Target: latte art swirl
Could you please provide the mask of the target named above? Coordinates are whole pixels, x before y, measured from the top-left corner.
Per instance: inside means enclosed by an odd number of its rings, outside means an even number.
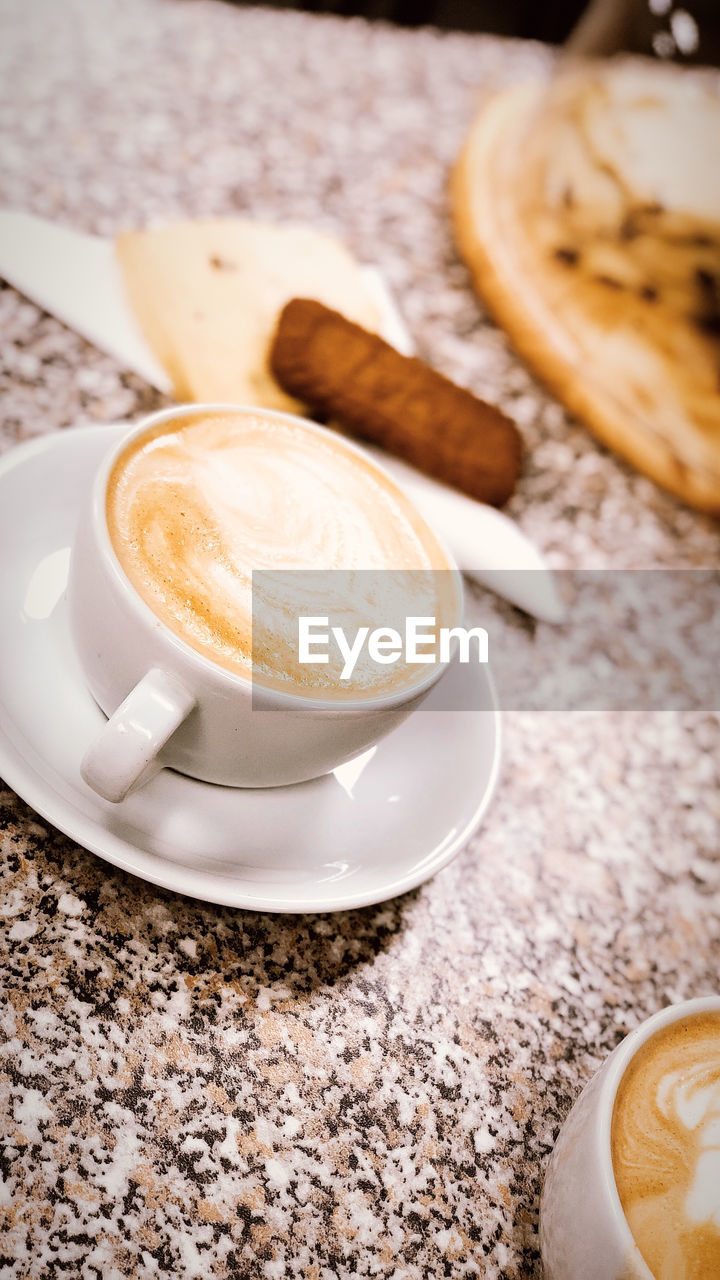
[[[612,1160],[620,1199],[634,1238],[656,1280],[705,1280],[720,1275],[720,1012],[690,1016],[658,1032],[637,1053],[620,1084],[612,1122]]]
[[[269,683],[323,684],[327,673],[300,671],[295,664],[289,628],[299,601],[273,599],[273,620],[263,634],[260,664],[256,642],[253,671],[252,626],[253,620],[252,571],[335,570],[428,571],[416,605],[418,613],[443,613],[445,607],[433,579],[447,578],[447,562],[436,540],[410,503],[369,463],[337,439],[290,420],[230,411],[181,417],[132,442],[114,464],[107,490],[107,520],[112,544],[126,576],[157,616],[194,649],[234,672]],[[363,692],[376,693],[403,680],[402,672],[384,670],[376,673]],[[362,595],[347,605],[351,613],[366,610]],[[323,600],[315,597],[308,612],[322,613]]]

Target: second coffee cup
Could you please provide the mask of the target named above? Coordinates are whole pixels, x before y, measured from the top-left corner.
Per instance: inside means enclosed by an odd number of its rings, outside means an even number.
[[[643,1022],[620,1043],[580,1094],[563,1125],[549,1162],[540,1207],[540,1238],[546,1280],[716,1280],[720,1272],[720,996],[711,995],[667,1007]]]
[[[275,644],[272,620],[262,633],[263,659],[258,668],[253,640],[252,573],[314,573],[308,612],[321,615],[323,574],[421,575],[431,588],[438,620],[450,628],[462,622],[462,580],[450,556],[412,504],[366,455],[335,433],[287,414],[225,405],[197,405],[161,411],[130,430],[101,465],[80,522],[71,560],[68,593],[71,630],[90,690],[109,720],[85,756],[81,772],[88,785],[108,800],[119,801],[166,765],[201,780],[232,786],[267,787],[316,778],[361,753],[405,718],[429,692],[449,663],[445,659],[417,668],[378,669],[378,678],[335,689],[298,671],[286,639]]]

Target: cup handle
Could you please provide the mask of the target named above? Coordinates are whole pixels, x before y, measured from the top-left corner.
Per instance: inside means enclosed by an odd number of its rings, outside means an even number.
[[[95,792],[108,801],[119,803],[137,786],[146,783],[162,767],[157,760],[158,754],[171,735],[184,720],[196,704],[195,697],[178,678],[165,671],[156,668],[150,670],[137,684],[110,718],[83,758],[80,769],[83,779]]]

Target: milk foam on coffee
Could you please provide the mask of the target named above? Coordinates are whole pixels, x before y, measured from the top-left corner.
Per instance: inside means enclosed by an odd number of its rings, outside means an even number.
[[[619,1087],[612,1122],[612,1161],[620,1199],[633,1236],[656,1280],[709,1280],[720,1275],[720,1011],[686,1017],[657,1033],[635,1055]]]
[[[416,613],[444,615],[449,580],[448,565],[441,548],[412,505],[380,473],[342,443],[295,422],[256,414],[226,413],[193,414],[171,421],[130,443],[114,464],[107,490],[107,517],[111,542],[125,574],[154,613],[174,632],[203,655],[241,675],[309,695],[328,684],[328,670],[320,666],[300,668],[296,662],[297,636],[289,634],[299,612],[323,615],[322,592],[315,591],[312,600],[291,600],[292,585],[285,581],[282,598],[269,602],[265,633],[252,645],[253,601],[251,591],[253,570],[420,570]],[[426,675],[427,667],[402,671],[399,666],[358,670],[346,697],[382,693]],[[348,614],[363,612],[362,601],[348,601]],[[405,575],[414,584],[415,573]]]

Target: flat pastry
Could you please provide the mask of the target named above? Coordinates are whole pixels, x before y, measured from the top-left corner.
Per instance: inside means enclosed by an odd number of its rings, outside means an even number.
[[[568,407],[604,441],[663,486],[699,508],[720,514],[720,76],[640,59],[624,59],[572,67],[553,83],[516,86],[491,99],[476,118],[452,176],[451,198],[457,239],[479,292],[520,353]]]
[[[380,317],[359,265],[341,243],[321,231],[301,226],[270,224],[232,217],[184,222],[121,234],[116,241],[116,251],[129,299],[148,342],[172,379],[174,392],[180,400],[250,404],[299,413],[303,406],[279,387],[268,366],[269,349],[280,311],[287,301],[298,294],[318,299],[372,330],[379,327]]]

